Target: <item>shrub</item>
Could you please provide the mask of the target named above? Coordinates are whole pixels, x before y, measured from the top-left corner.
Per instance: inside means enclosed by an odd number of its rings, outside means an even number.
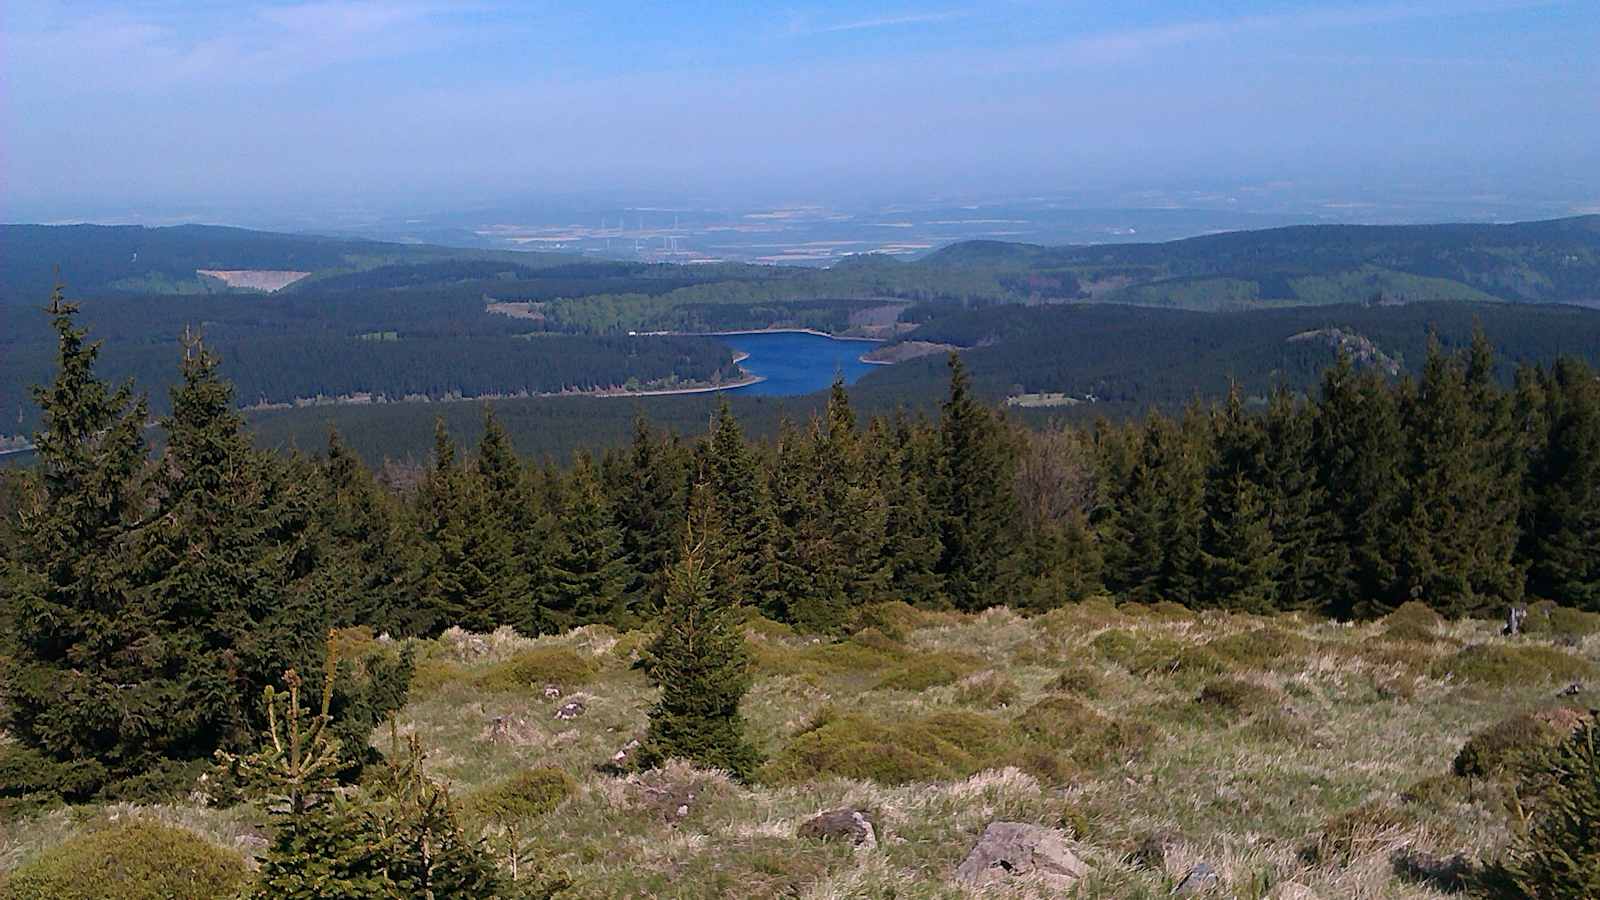
[[[1413,621],[1407,620],[1388,624],[1380,634],[1381,639],[1389,641],[1427,644],[1438,640],[1439,636],[1432,628]]]
[[[1541,601],[1530,606],[1522,627],[1524,632],[1531,635],[1548,635],[1554,637],[1581,637],[1600,632],[1600,614],[1558,605],[1550,601]]]
[[[1434,663],[1429,672],[1435,678],[1450,678],[1491,686],[1506,686],[1533,681],[1568,680],[1590,676],[1596,671],[1593,664],[1554,648],[1540,645],[1509,645],[1496,643],[1473,645]]]
[[[16,900],[88,900],[113,896],[122,900],[204,900],[235,895],[249,878],[249,871],[241,855],[213,845],[189,831],[149,821],[136,820],[119,823],[102,830],[75,836],[19,867],[0,883],[0,894]]]
[[[931,687],[950,685],[981,667],[981,661],[969,655],[942,651],[935,651],[918,655],[888,672],[878,684],[877,688],[911,691],[921,691]]]
[[[411,688],[414,695],[419,696],[430,695],[449,683],[461,680],[465,677],[465,669],[457,663],[449,659],[433,655],[429,655],[417,661],[411,680]]]
[[[1457,776],[1484,778],[1516,773],[1525,764],[1536,759],[1562,743],[1582,720],[1583,714],[1575,709],[1561,708],[1538,713],[1519,714],[1500,721],[1476,733],[1465,742],[1453,761],[1453,770]]]
[[[1543,807],[1517,845],[1508,867],[1516,882],[1528,896],[1556,900],[1576,900],[1600,896],[1600,818],[1600,714],[1592,714],[1552,754],[1542,777],[1550,782]]]
[[[1233,715],[1245,715],[1276,706],[1280,698],[1277,692],[1252,682],[1231,678],[1220,678],[1207,683],[1200,692],[1198,702],[1204,706],[1212,707]]]
[[[1213,639],[1204,645],[1206,650],[1221,660],[1239,667],[1258,669],[1283,669],[1297,667],[1312,648],[1312,642],[1297,634],[1276,627],[1267,627]]]
[[[508,822],[540,816],[549,812],[577,791],[577,783],[564,771],[556,767],[543,766],[524,771],[497,784],[480,789],[468,798],[466,808],[471,815],[487,821]]]
[[[592,662],[567,647],[539,647],[518,654],[511,658],[492,666],[478,677],[479,686],[490,691],[514,691],[540,687],[551,683],[564,686],[586,683],[596,675],[596,667]]]
[[[937,614],[918,609],[902,601],[892,600],[862,606],[857,611],[851,629],[856,631],[871,628],[901,640],[909,632],[932,624],[939,619]]]
[[[1440,627],[1443,623],[1442,617],[1428,605],[1419,601],[1412,600],[1403,603],[1384,618],[1383,622],[1388,626],[1410,625],[1432,630]]]

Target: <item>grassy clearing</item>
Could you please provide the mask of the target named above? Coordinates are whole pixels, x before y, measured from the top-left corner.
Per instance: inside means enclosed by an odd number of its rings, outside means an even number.
[[[1546,743],[1570,718],[1563,707],[1600,706],[1592,677],[1600,663],[1600,636],[1586,620],[1546,615],[1537,634],[1507,640],[1492,622],[1444,622],[1413,610],[1357,626],[1293,616],[1267,618],[1095,601],[1029,619],[1003,609],[975,616],[930,614],[896,604],[868,609],[849,640],[818,640],[756,618],[746,626],[757,678],[743,708],[766,761],[754,786],[680,765],[626,777],[601,770],[620,748],[643,733],[653,691],[635,663],[648,636],[594,627],[534,641],[504,630],[488,636],[454,632],[420,646],[417,688],[397,726],[422,738],[432,774],[449,782],[467,815],[487,828],[512,827],[576,880],[575,897],[961,897],[949,877],[987,822],[1003,818],[1060,828],[1090,867],[1080,897],[1164,897],[1194,862],[1207,862],[1223,876],[1222,897],[1265,898],[1292,882],[1325,897],[1442,897],[1459,884],[1460,869],[1496,855],[1509,839],[1501,778],[1528,743]],[[133,818],[171,824],[245,859],[262,845],[260,810],[179,806],[90,806],[43,812],[0,825],[0,871],[29,865],[74,836]],[[797,826],[821,810],[846,805],[867,810],[879,825],[879,847],[869,850],[797,837]],[[557,720],[554,710],[576,696],[587,708],[580,719]],[[1576,696],[1557,696],[1575,679],[1589,686]]]

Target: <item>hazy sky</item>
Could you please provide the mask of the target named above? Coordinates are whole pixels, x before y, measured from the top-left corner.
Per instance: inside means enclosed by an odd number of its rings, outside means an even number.
[[[1524,197],[1600,206],[1600,4],[1593,0],[1504,0],[1052,2],[665,3],[637,2],[129,2],[2,0],[0,13],[0,216],[10,221],[123,217],[143,210],[285,208],[313,211],[354,204],[435,210],[492,202],[501,197],[602,190],[676,192],[754,202],[988,192],[1027,194],[1113,185],[1311,184]]]

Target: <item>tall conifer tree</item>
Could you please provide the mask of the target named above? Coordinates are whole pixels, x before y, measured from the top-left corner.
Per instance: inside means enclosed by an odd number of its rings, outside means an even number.
[[[703,486],[696,488],[681,557],[672,570],[655,640],[650,649],[650,677],[662,690],[650,713],[648,731],[637,758],[641,766],[653,766],[668,758],[682,758],[704,766],[725,769],[742,780],[751,776],[759,760],[756,749],[746,740],[739,703],[750,684],[748,653],[738,617],[738,601],[717,596],[712,587],[714,568],[726,562],[727,543],[712,493]]]
[[[0,692],[6,729],[22,743],[60,762],[77,764],[90,790],[106,777],[130,773],[154,748],[145,724],[164,715],[173,692],[153,678],[159,670],[125,649],[150,638],[153,626],[136,604],[130,541],[143,513],[138,477],[147,452],[142,433],[147,405],[126,386],[114,389],[94,375],[100,344],[85,342],[87,331],[76,326],[77,305],[66,301],[58,285],[48,308],[58,340],[57,372],[51,384],[33,393],[43,416],[42,430],[35,434],[39,474],[22,489],[13,543],[7,547],[1,622],[7,623],[0,660]]]
[[[593,460],[587,453],[581,453],[571,473],[553,547],[545,607],[549,630],[599,622],[613,623],[619,612],[627,577],[620,529],[616,526]]]
[[[153,632],[139,642],[144,659],[159,662],[159,676],[133,689],[165,693],[166,710],[145,725],[150,736],[160,735],[161,755],[182,759],[208,756],[218,747],[238,747],[249,740],[260,721],[255,699],[287,669],[315,670],[322,666],[325,634],[332,618],[307,585],[312,561],[312,490],[284,464],[251,447],[229,385],[217,376],[218,359],[196,339],[186,339],[180,383],[172,389],[172,413],[162,422],[169,438],[154,480],[155,513],[137,539],[142,579],[137,605]]]
[[[1016,496],[1013,488],[1014,452],[994,412],[981,405],[973,395],[970,379],[956,353],[949,356],[951,375],[949,395],[941,410],[939,468],[934,497],[940,519],[943,555],[939,570],[948,598],[957,609],[974,610],[1014,601],[1018,585]]]

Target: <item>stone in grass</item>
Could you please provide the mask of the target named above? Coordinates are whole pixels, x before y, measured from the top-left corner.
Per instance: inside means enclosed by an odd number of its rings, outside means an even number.
[[[1218,886],[1220,882],[1219,876],[1208,864],[1201,862],[1190,868],[1174,890],[1174,896],[1185,897],[1201,895],[1212,890]]]
[[[978,887],[1000,883],[1012,877],[1035,877],[1063,891],[1072,888],[1087,872],[1086,866],[1068,847],[1059,832],[1032,824],[1011,822],[991,822],[967,857],[956,870],[956,880]]]
[[[871,848],[877,845],[875,826],[868,813],[858,809],[842,808],[823,812],[798,826],[799,837],[827,840],[847,840],[856,845]]]
[[[583,700],[574,698],[562,704],[555,712],[554,717],[560,720],[571,720],[580,717],[586,713],[586,705]]]

